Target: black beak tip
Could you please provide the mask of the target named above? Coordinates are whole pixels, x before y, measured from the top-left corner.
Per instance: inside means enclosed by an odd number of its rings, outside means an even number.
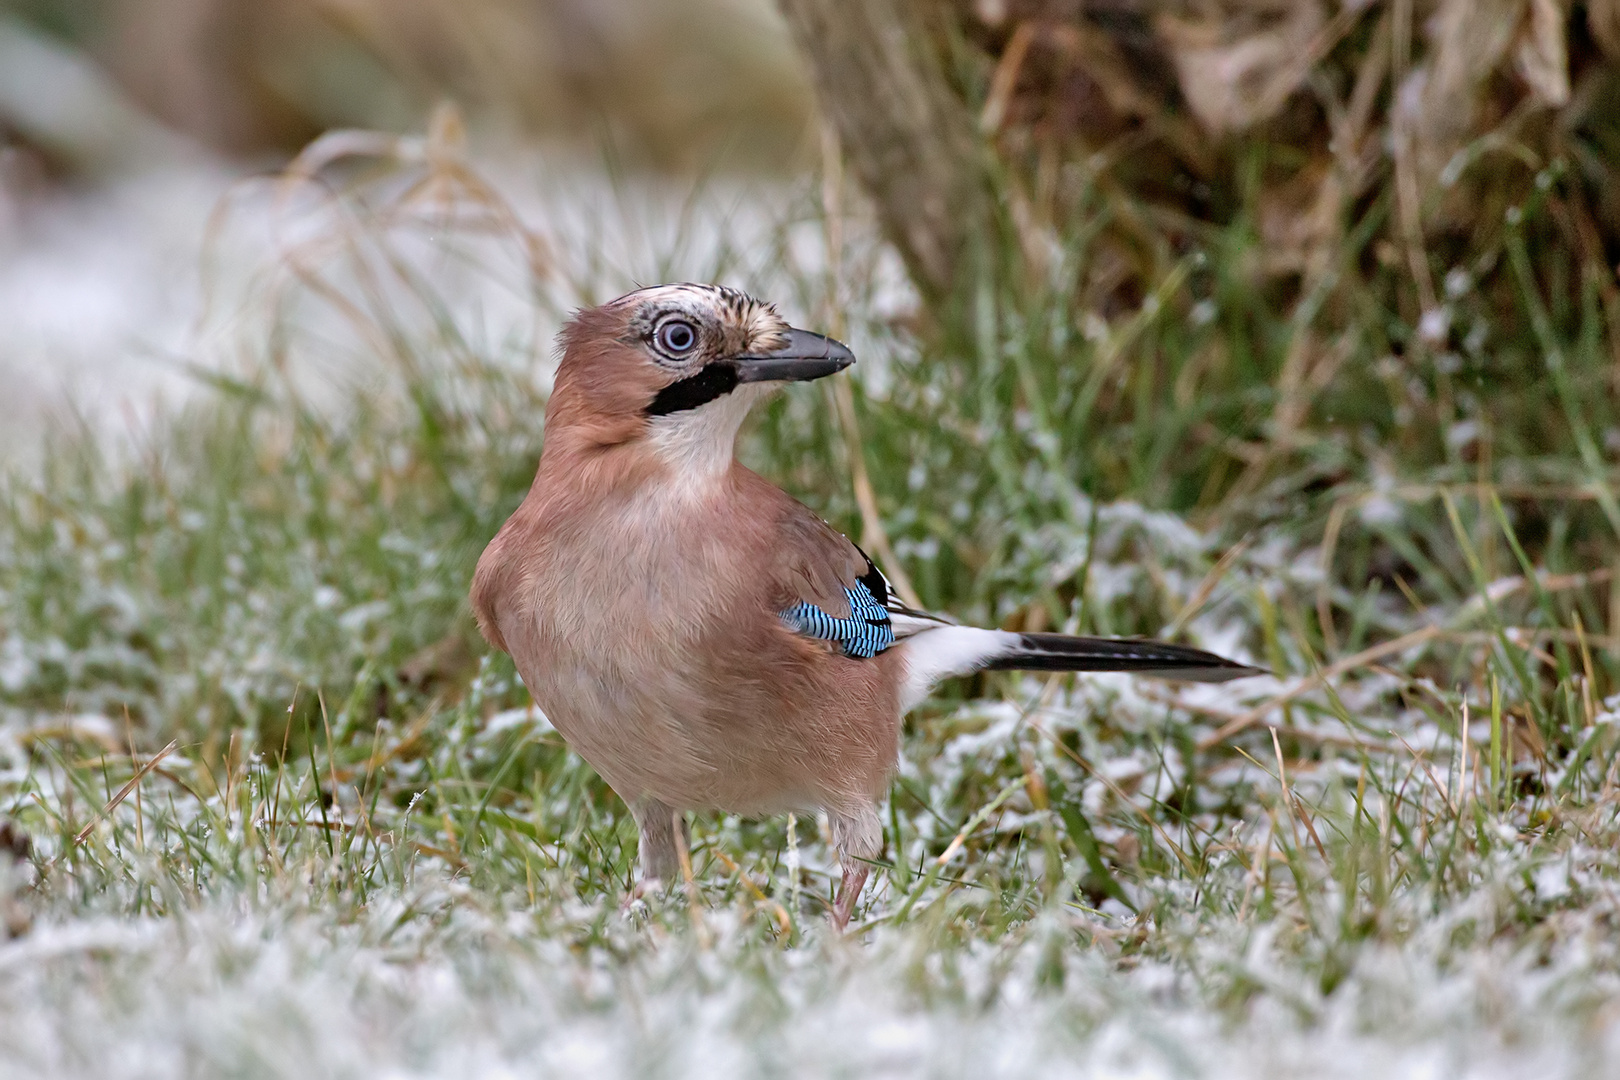
[[[855,356],[846,344],[828,336],[808,331],[793,328],[788,331],[788,342],[784,347],[769,355],[787,358],[819,360],[834,362],[840,371],[855,363]]]
[[[789,329],[787,344],[772,352],[737,358],[739,378],[744,382],[781,381],[806,381],[820,378],[843,371],[853,365],[856,359],[852,351],[843,343],[823,335],[797,329]]]

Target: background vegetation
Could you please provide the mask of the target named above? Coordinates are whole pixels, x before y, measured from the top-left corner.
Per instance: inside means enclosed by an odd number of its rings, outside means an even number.
[[[1616,1038],[1617,557],[1615,263],[1607,7],[1392,2],[1361,5],[864,6],[897,19],[931,103],[909,136],[967,203],[931,241],[864,172],[863,123],[831,100],[805,176],[745,190],[711,179],[623,251],[621,231],[654,201],[622,165],[603,169],[603,217],[520,212],[486,179],[448,110],[419,138],[329,134],[274,182],[283,245],[210,309],[229,330],[232,364],[197,366],[209,389],[123,452],[91,430],[58,432],[37,471],[10,470],[0,494],[0,775],[14,940],[0,948],[0,1045],[21,1070],[47,1075],[285,1075],[797,1072],[1234,1074],[1603,1072]],[[743,456],[869,545],[904,591],[970,622],[1181,638],[1268,665],[1275,677],[1211,689],[1098,678],[987,677],[949,688],[908,722],[877,884],[850,939],[824,927],[835,867],[816,820],[694,819],[693,878],[668,896],[625,914],[635,831],[613,796],[534,711],[506,660],[478,644],[463,599],[476,554],[525,491],[541,439],[549,340],[568,309],[654,278],[723,279],[855,343],[855,377],[780,397],[748,432]],[[250,200],[225,206],[219,229],[252,228]],[[819,5],[785,5],[801,41]],[[505,322],[460,301],[501,296]]]

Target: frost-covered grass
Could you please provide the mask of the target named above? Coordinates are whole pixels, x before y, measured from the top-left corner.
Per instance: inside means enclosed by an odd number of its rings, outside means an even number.
[[[1275,426],[1289,344],[1286,323],[1241,287],[1242,235],[1216,238],[1138,311],[1074,320],[1038,288],[985,292],[973,318],[929,327],[909,319],[891,258],[820,188],[769,206],[708,195],[627,243],[654,269],[604,260],[603,223],[543,219],[526,235],[454,157],[428,155],[428,173],[363,177],[336,196],[291,195],[279,258],[215,308],[234,356],[204,394],[131,449],[63,432],[33,470],[0,480],[0,812],[31,844],[26,860],[3,868],[10,942],[0,945],[0,1056],[7,1076],[1046,1075],[1579,1075],[1608,1073],[1620,1033],[1619,701],[1614,694],[1615,523],[1607,330],[1598,305],[1544,305],[1545,284],[1505,250],[1456,291],[1454,321],[1487,320],[1505,280],[1537,315],[1541,343],[1482,342],[1468,355],[1425,352],[1369,300],[1365,330],[1285,431]],[[849,335],[863,361],[852,381],[788,393],[750,430],[744,456],[868,544],[928,605],[997,625],[1173,635],[1268,665],[1275,675],[1212,689],[1107,678],[988,677],[949,689],[910,719],[887,812],[886,856],[847,939],[824,924],[837,869],[817,820],[694,818],[692,880],[626,913],[635,831],[617,800],[532,709],[508,662],[478,644],[463,600],[473,561],[525,488],[539,447],[550,337],[568,306],[656,277],[721,279],[778,300],[795,321]],[[613,220],[634,219],[642,195],[624,185]]]

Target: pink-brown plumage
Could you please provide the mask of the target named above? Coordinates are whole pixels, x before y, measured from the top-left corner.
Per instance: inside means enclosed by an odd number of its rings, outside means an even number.
[[[825,807],[846,834],[864,836],[859,855],[876,855],[875,810],[897,756],[901,656],[892,652],[861,661],[788,629],[779,614],[802,599],[847,615],[844,593],[866,563],[855,547],[807,508],[733,460],[731,442],[751,400],[740,398],[728,438],[722,416],[712,459],[667,452],[645,407],[674,374],[651,363],[630,330],[643,305],[623,301],[579,313],[563,334],[564,352],[547,411],[544,450],[532,490],[480,559],[471,593],[480,628],[492,644],[509,652],[536,702],[561,734],[633,808],[643,825],[643,873],[666,878],[673,868],[672,834],[653,818],[694,808],[755,814]],[[769,308],[751,304],[713,335],[716,355],[774,348],[788,327]]]
[[[549,445],[533,490],[481,560],[473,595],[487,636],[511,652],[535,700],[563,735],[629,803],[649,796],[677,808],[709,808],[754,814],[825,807],[881,797],[896,756],[899,715],[897,652],[859,661],[791,631],[778,615],[799,599],[795,584],[836,574],[826,554],[805,543],[817,534],[802,518],[842,541],[804,507],[736,463],[702,495],[676,499],[659,496],[674,481],[656,462],[582,467],[551,461]],[[591,484],[591,498],[579,498],[581,483]]]
[[[846,921],[882,840],[878,809],[897,758],[900,717],[939,678],[988,666],[1139,671],[1185,678],[1229,678],[1253,670],[1181,646],[971,629],[892,606],[856,614],[853,589],[885,604],[886,587],[863,553],[811,511],[734,460],[734,439],[748,409],[782,381],[827,376],[854,362],[847,348],[789,326],[769,307],[731,290],[680,284],[643,290],[577,314],[563,333],[564,351],[547,411],[543,452],[533,487],[478,561],[471,597],[480,628],[491,644],[510,653],[534,700],[568,741],[630,805],[640,827],[643,880],[672,876],[687,810],[710,809],[751,814],[818,808],[827,811],[844,870],[834,921]],[[788,615],[803,604],[878,634],[876,654],[864,658],[852,643],[826,640]]]

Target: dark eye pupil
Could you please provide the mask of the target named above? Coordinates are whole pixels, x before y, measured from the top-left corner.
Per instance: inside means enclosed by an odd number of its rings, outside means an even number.
[[[690,325],[684,322],[674,322],[663,327],[661,331],[662,343],[668,351],[679,353],[688,351],[695,345],[696,337],[694,330]]]

